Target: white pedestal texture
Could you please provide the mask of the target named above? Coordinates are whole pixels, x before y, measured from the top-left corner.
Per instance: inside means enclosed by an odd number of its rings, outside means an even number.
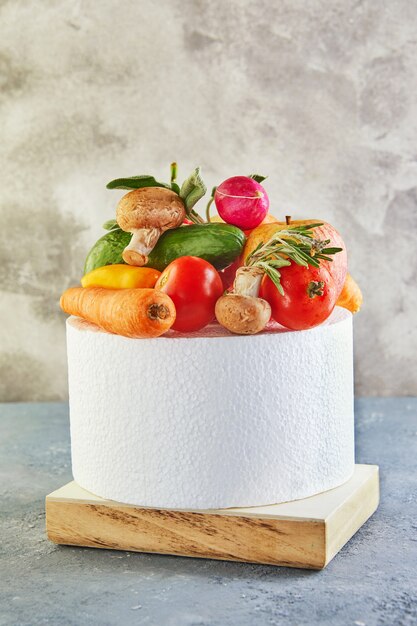
[[[304,498],[335,487],[349,479],[354,469],[352,329],[351,313],[337,307],[325,324],[307,331],[287,331],[276,325],[255,336],[235,336],[216,325],[187,336],[173,333],[154,339],[130,339],[106,333],[76,318],[70,318],[67,324],[73,478],[85,489],[104,498],[144,506],[166,508],[220,508],[265,505]]]

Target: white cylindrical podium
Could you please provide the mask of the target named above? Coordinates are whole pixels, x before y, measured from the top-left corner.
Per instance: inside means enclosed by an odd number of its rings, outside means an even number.
[[[104,498],[149,507],[187,509],[205,509],[264,505],[304,498],[335,487],[348,480],[354,470],[354,444],[352,326],[351,314],[338,306],[325,324],[307,331],[288,331],[275,325],[255,336],[235,336],[216,325],[187,336],[173,333],[154,339],[130,339],[100,331],[94,326],[72,317],[67,323],[72,461],[74,479],[85,489]]]

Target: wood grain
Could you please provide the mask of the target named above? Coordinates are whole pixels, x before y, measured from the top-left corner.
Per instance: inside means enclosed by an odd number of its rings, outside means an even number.
[[[75,483],[71,483],[46,497],[47,530],[49,539],[59,544],[126,550],[269,564],[315,569],[322,569],[375,510],[378,503],[378,468],[374,466],[357,466],[354,475],[345,485],[315,497],[292,503],[246,509],[230,509],[206,511],[185,511],[143,508],[104,500],[85,491]]]

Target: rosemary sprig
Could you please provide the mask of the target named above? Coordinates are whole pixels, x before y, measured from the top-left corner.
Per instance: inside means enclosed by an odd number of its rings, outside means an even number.
[[[313,237],[312,229],[321,226],[321,222],[304,225],[291,227],[278,231],[265,243],[260,243],[248,256],[244,265],[261,268],[272,281],[283,296],[284,292],[281,285],[279,268],[290,265],[292,261],[299,265],[307,267],[310,265],[318,268],[321,260],[332,261],[331,255],[341,252],[342,248],[328,247],[330,240],[321,240]]]

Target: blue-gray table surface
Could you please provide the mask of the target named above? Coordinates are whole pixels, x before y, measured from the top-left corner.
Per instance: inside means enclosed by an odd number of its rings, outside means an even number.
[[[357,462],[379,464],[381,473],[381,503],[377,512],[324,570],[319,572],[267,566],[93,549],[55,546],[45,536],[44,496],[71,479],[68,409],[66,404],[0,404],[0,484],[1,506],[0,624],[6,626],[121,624],[142,624],[159,626],[250,625],[279,624],[298,625],[409,626],[417,624],[417,488],[417,398],[358,399],[356,406]]]

